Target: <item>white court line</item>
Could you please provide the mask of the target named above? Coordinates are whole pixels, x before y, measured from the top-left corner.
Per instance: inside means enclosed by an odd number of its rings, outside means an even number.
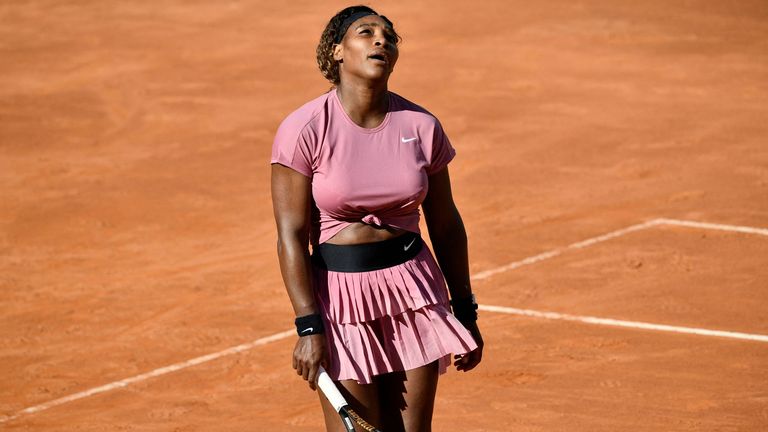
[[[657,218],[643,223],[634,225],[572,244],[562,248],[552,250],[495,268],[480,272],[471,276],[471,280],[480,280],[488,278],[491,276],[558,256],[569,250],[583,248],[615,238],[637,231],[660,225],[668,225],[735,232],[768,236],[768,229],[743,226],[710,223],[661,218]]]
[[[485,279],[493,275],[515,269],[523,266],[532,264],[560,255],[566,251],[572,249],[579,249],[625,235],[629,233],[649,228],[660,224],[663,219],[655,219],[643,223],[634,225],[572,244],[562,248],[552,250],[489,270],[483,271],[471,276],[471,280],[480,280]]]
[[[154,370],[149,372],[77,393],[24,409],[10,416],[0,416],[0,423],[8,422],[22,415],[38,412],[49,408],[132,384],[141,381],[240,352],[283,339],[295,334],[295,330],[288,330],[276,334],[210,354]],[[563,248],[552,250],[499,267],[481,272],[471,276],[471,280],[482,280],[496,274],[511,270],[557,256],[568,250],[586,247],[633,232],[664,224],[706,229],[711,229],[762,235],[768,235],[768,229],[660,218],[625,228],[569,245]],[[487,311],[509,313],[553,319],[587,322],[597,324],[698,334],[709,336],[718,336],[761,341],[768,341],[768,336],[681,327],[590,317],[584,317],[546,312],[532,311],[496,306],[482,305],[481,309]],[[491,310],[491,308],[498,308],[503,310]]]
[[[768,335],[752,334],[746,333],[686,327],[631,321],[565,314],[558,313],[489,305],[479,305],[479,310],[493,312],[556,320],[574,321],[583,323],[639,329],[671,332],[698,335],[748,340],[764,342],[768,342]]]
[[[672,225],[696,228],[706,229],[727,231],[768,236],[768,229],[742,226],[709,223],[661,218],[663,219],[656,219],[660,224]]]
[[[73,394],[24,409],[12,415],[0,417],[0,423],[7,422],[25,414],[30,414],[45,410],[52,407],[60,405],[97,394],[105,392],[154,377],[166,374],[233,354],[249,350],[255,347],[263,345],[289,337],[296,334],[295,330],[289,330],[261,338],[251,342],[231,347],[215,353],[209,354],[160,368],[145,373]]]

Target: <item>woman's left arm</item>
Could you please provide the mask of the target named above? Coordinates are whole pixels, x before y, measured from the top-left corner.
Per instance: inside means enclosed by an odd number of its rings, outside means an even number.
[[[453,200],[449,173],[447,167],[429,176],[429,186],[428,193],[422,205],[429,234],[434,250],[436,258],[445,277],[452,299],[468,299],[472,294],[469,273],[467,238],[463,222]],[[483,348],[483,340],[475,320],[462,323],[472,334],[478,345],[477,349],[466,355],[458,356],[455,364],[458,370],[469,371],[481,361]]]

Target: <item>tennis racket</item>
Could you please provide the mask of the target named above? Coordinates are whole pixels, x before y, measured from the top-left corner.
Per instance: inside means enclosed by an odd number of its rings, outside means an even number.
[[[319,367],[318,385],[327,399],[339,414],[345,427],[348,432],[355,432],[355,430],[353,422],[358,424],[362,429],[368,432],[381,432],[363,419],[353,410],[349,406],[347,402],[322,366]]]

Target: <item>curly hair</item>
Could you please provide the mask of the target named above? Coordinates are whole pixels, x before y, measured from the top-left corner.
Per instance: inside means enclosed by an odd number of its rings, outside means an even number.
[[[325,78],[335,86],[340,83],[339,64],[333,57],[333,51],[334,41],[337,35],[341,30],[340,28],[345,19],[358,12],[370,12],[384,19],[391,29],[395,36],[396,44],[400,43],[402,39],[395,31],[391,21],[384,16],[380,15],[369,7],[361,5],[344,8],[332,17],[326,26],[322,34],[316,50],[318,67]]]

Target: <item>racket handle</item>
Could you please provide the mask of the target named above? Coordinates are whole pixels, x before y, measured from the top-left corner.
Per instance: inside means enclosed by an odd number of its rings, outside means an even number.
[[[335,410],[339,413],[342,408],[349,405],[323,367],[319,367],[318,385]]]

